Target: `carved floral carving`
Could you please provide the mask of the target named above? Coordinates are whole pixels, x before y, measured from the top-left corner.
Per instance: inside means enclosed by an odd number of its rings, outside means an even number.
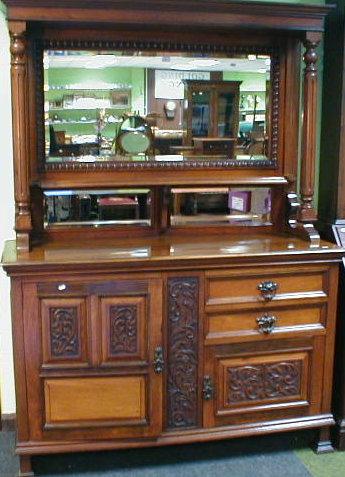
[[[300,393],[301,379],[301,361],[286,361],[288,362],[271,363],[255,365],[251,365],[229,368],[227,371],[228,380],[227,387],[227,403],[231,404],[248,401],[264,400],[277,398],[297,395]]]
[[[138,331],[137,316],[137,305],[124,305],[111,306],[109,310],[110,328],[109,351],[112,356],[120,354],[133,354],[137,352],[137,335]]]
[[[56,358],[71,357],[75,357],[79,355],[80,342],[78,320],[77,307],[72,307],[58,308],[52,307],[49,312],[50,316],[50,329],[51,351],[51,355]]]
[[[197,404],[198,364],[198,279],[194,277],[180,277],[168,279],[168,346],[167,393],[168,428],[176,428],[197,426],[198,409]]]

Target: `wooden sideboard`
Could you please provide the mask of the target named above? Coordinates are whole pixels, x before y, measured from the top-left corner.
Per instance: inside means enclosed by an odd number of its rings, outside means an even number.
[[[78,249],[55,246],[40,248],[22,257],[17,255],[14,242],[7,242],[3,260],[4,269],[11,275],[19,432],[17,447],[25,469],[28,455],[173,444],[252,435],[312,427],[322,428],[318,451],[331,450],[327,430],[334,422],[331,410],[333,355],[335,328],[339,250],[337,246],[322,242],[319,249],[308,248],[304,241],[295,238],[255,236],[247,240],[206,237],[193,243],[180,239],[132,240],[124,251],[122,242],[101,244],[96,250],[84,246]]]
[[[10,32],[14,146],[15,240],[7,243],[1,264],[11,278],[18,430],[16,451],[20,456],[20,477],[32,477],[31,455],[167,445],[311,428],[320,429],[318,452],[332,451],[329,434],[334,421],[331,405],[339,262],[344,251],[340,246],[322,241],[316,229],[317,213],[314,201],[318,90],[317,47],[322,38],[324,19],[331,8],[324,6],[218,0],[152,0],[124,2],[120,0],[61,0],[58,7],[47,0],[6,0]],[[189,136],[186,148],[176,147],[176,124],[165,121],[164,148],[156,155],[128,152],[137,151],[135,141],[159,133],[154,124],[169,101],[175,101],[179,140],[183,146],[194,125],[212,127],[211,142],[233,143],[232,148],[211,144],[200,149],[191,146],[199,140]],[[66,150],[56,157],[50,147],[50,127],[61,125],[72,144],[97,140],[98,148],[76,157]],[[120,153],[113,148],[124,120],[131,116],[143,127],[126,131],[129,146]],[[207,81],[226,88],[214,97],[212,109],[203,98]],[[194,91],[195,111],[183,89],[187,81],[202,81],[204,90]],[[302,82],[300,76],[302,47],[304,62]],[[119,92],[132,91],[124,102]],[[234,94],[231,99],[226,92],[230,85]],[[299,163],[299,134],[301,129],[301,155]],[[261,147],[250,147],[261,138]],[[127,68],[126,78],[118,71]],[[154,68],[167,72],[155,75]]]

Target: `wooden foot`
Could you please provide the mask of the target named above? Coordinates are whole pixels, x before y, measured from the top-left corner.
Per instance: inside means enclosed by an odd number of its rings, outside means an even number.
[[[31,457],[29,456],[20,456],[19,459],[20,463],[20,467],[18,477],[34,477],[34,473],[32,469]]]
[[[319,433],[319,437],[314,448],[315,453],[320,454],[325,453],[329,453],[334,452],[334,448],[331,441],[330,434],[330,427],[326,427],[321,429]]]
[[[343,418],[342,420],[337,422],[335,427],[333,430],[333,437],[336,448],[341,451],[345,451],[345,421]]]

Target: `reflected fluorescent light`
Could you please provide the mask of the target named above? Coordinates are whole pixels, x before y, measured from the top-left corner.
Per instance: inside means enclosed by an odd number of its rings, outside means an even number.
[[[212,59],[195,59],[190,62],[191,65],[205,67],[210,67],[220,63],[220,61]]]
[[[254,54],[248,54],[247,57],[249,61],[255,61],[257,58],[258,57]]]
[[[188,64],[178,64],[170,66],[170,69],[177,70],[185,70],[187,71],[195,69],[192,65],[187,63]]]

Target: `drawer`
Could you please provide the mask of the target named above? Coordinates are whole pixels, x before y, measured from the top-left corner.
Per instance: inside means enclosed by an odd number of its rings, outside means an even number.
[[[219,344],[240,341],[246,338],[250,340],[261,340],[266,338],[279,337],[283,337],[282,334],[292,335],[305,332],[318,334],[325,333],[326,319],[326,305],[319,305],[296,306],[283,309],[275,308],[263,311],[257,310],[252,310],[244,312],[211,313],[206,315],[206,338],[207,344]]]
[[[328,286],[327,267],[309,268],[304,268],[291,266],[281,267],[277,269],[265,267],[264,269],[245,269],[232,272],[206,272],[206,305],[214,305],[248,303],[248,302],[265,303],[272,301],[288,299],[309,298],[317,298],[326,297],[328,293]]]

